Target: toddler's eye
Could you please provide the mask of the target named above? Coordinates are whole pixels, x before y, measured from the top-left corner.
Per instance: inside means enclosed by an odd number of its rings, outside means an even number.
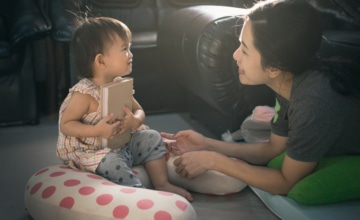
[[[125,47],[124,46],[123,51],[130,51],[130,49],[131,45],[127,46],[129,47]]]

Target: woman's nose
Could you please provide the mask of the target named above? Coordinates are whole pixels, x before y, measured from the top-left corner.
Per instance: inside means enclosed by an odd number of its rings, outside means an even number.
[[[238,51],[240,51],[240,47],[236,49],[233,54],[233,58],[238,64],[241,60],[241,53]]]

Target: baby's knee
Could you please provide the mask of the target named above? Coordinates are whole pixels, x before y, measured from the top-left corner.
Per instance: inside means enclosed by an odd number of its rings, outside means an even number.
[[[136,135],[142,138],[157,140],[162,140],[162,138],[159,132],[155,130],[151,129],[147,129],[149,130],[142,130],[138,131],[133,135]]]

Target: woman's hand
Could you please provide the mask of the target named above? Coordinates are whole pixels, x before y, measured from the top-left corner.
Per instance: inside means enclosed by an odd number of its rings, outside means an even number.
[[[214,164],[216,160],[216,157],[220,155],[220,154],[214,152],[208,151],[192,151],[194,152],[189,152],[185,153],[176,159],[174,160],[174,164],[176,167],[175,171],[181,176],[190,179],[192,179],[200,175],[208,170],[214,169],[213,168]]]
[[[181,131],[175,134],[168,134],[170,133],[161,132],[161,136],[164,138],[168,139],[170,141],[165,141],[169,150],[170,151],[176,155],[180,155],[186,152],[195,151],[205,150],[206,149],[205,138],[204,136],[194,131],[190,130],[184,130],[186,131]]]

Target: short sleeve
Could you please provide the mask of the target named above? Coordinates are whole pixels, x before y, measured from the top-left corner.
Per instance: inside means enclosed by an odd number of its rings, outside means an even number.
[[[100,99],[100,91],[99,87],[98,87],[88,79],[86,78],[82,79],[81,79],[79,83],[77,83],[74,87],[70,89],[70,92],[78,92],[84,94],[88,94],[95,98],[99,103]]]
[[[307,162],[313,162],[318,161],[324,157],[330,148],[336,141],[339,137],[343,125],[337,119],[339,118],[336,111],[329,111],[329,109],[333,109],[328,103],[319,97],[314,97],[307,95],[297,98],[289,108],[288,112],[289,118],[289,132],[288,134],[289,138],[287,144],[287,155],[296,160]]]

